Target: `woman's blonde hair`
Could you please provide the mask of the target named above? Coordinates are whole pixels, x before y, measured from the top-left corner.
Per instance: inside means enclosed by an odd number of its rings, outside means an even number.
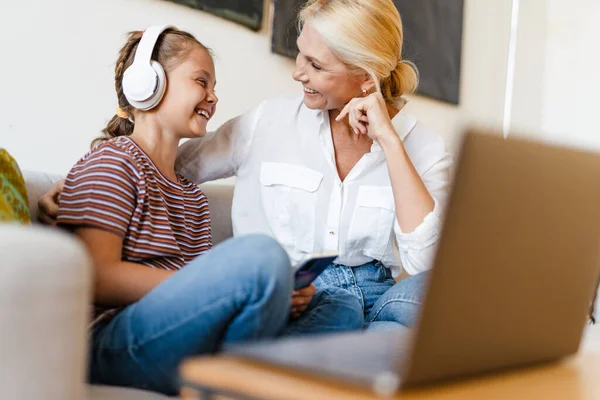
[[[329,47],[344,64],[354,73],[366,72],[374,81],[377,89],[388,103],[392,103],[394,98],[415,91],[418,85],[418,70],[412,62],[402,59],[403,28],[401,18],[392,0],[309,0],[299,13],[299,29],[307,22],[320,34]]]

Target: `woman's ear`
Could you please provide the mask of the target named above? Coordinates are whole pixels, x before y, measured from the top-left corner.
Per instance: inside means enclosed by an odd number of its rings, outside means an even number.
[[[375,91],[376,91],[377,83],[375,82],[375,78],[366,72],[362,75],[361,89],[364,93],[365,89],[367,93],[371,93]]]

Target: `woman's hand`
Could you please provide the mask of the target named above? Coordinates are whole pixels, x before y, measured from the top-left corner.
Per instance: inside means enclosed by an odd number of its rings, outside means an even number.
[[[58,204],[59,198],[66,180],[62,179],[58,181],[39,199],[38,204],[39,211],[38,214],[38,219],[43,223],[48,225],[55,226],[56,225],[59,207]]]
[[[389,138],[399,139],[392,124],[384,98],[378,91],[365,97],[355,98],[350,101],[342,110],[335,120],[339,121],[348,115],[349,124],[356,134],[367,134],[371,139],[379,141]]]
[[[316,292],[316,288],[313,283],[311,285],[293,292],[291,310],[290,315],[293,319],[297,319],[307,308],[313,297]]]

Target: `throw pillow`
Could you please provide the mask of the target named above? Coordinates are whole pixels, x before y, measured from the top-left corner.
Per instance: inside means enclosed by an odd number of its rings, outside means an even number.
[[[0,148],[0,222],[13,222],[30,223],[30,212],[28,206],[28,200],[26,188],[22,174],[17,163],[11,155],[4,149]]]

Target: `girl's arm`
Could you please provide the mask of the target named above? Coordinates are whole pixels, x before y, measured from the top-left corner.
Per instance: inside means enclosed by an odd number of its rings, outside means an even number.
[[[68,174],[60,197],[57,221],[58,225],[74,232],[85,244],[94,262],[94,299],[96,303],[108,306],[128,305],[138,300],[170,275],[172,271],[158,270],[141,264],[122,262],[124,241],[137,212],[139,218],[141,210],[137,208],[147,194],[145,173],[139,168],[138,162],[123,148],[110,142],[93,150],[80,159]]]
[[[151,268],[147,266],[135,263],[121,261],[123,239],[116,234],[95,228],[81,227],[73,231],[85,244],[94,262],[95,277],[93,290],[95,303],[105,306],[122,306],[131,304],[139,300],[155,287],[175,272]]]

